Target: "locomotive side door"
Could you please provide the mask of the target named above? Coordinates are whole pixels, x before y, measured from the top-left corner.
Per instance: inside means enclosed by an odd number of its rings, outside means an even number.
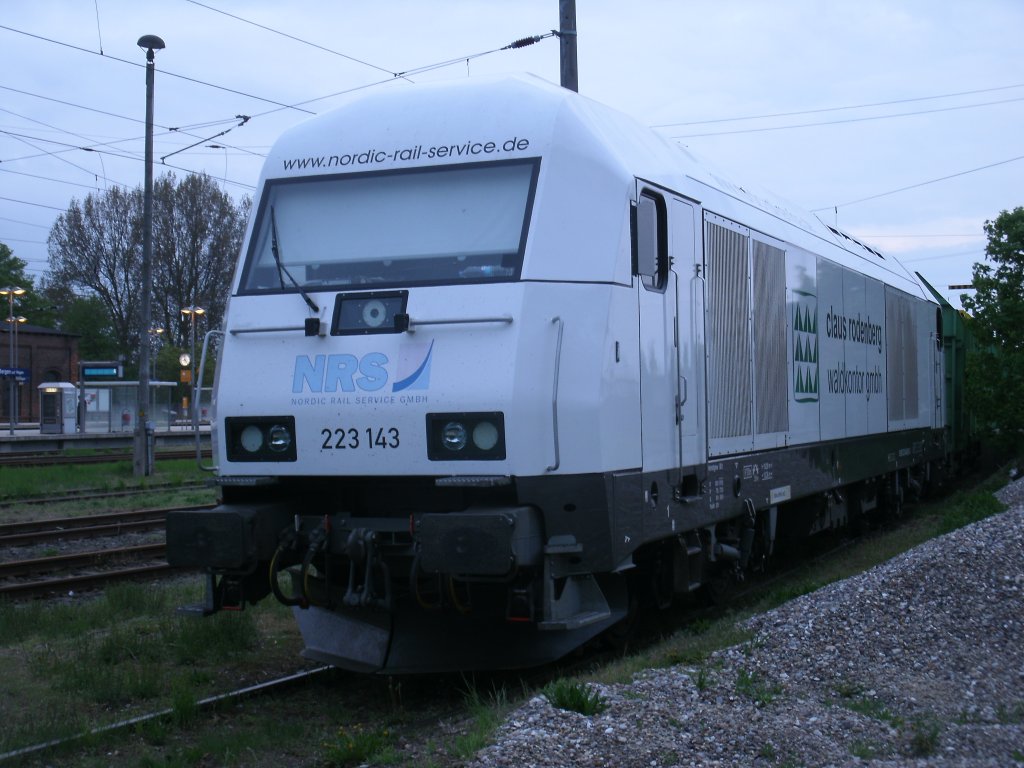
[[[639,321],[639,341],[642,467],[644,472],[668,471],[670,483],[678,482],[680,459],[680,423],[677,417],[681,391],[679,371],[677,297],[679,279],[670,262],[669,200],[664,194],[640,183],[638,189],[635,229],[635,244]]]
[[[702,401],[704,376],[703,327],[704,283],[701,273],[702,256],[698,241],[698,208],[691,203],[673,196],[669,198],[669,253],[672,270],[678,274],[677,301],[677,343],[679,400],[677,414],[679,423],[680,463],[683,468],[692,468],[706,461],[702,425],[703,412],[699,405]]]

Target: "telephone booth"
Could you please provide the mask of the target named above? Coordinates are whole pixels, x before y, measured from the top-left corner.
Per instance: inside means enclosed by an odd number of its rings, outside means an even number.
[[[66,382],[49,382],[38,386],[40,405],[40,432],[44,434],[72,434],[76,432],[77,415],[77,390],[74,384]]]

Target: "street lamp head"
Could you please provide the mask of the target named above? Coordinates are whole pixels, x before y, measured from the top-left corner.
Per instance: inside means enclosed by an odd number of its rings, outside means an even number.
[[[155,35],[145,35],[140,37],[137,43],[138,46],[143,49],[149,51],[161,50],[165,48],[165,43],[161,38]]]
[[[24,295],[26,293],[26,289],[15,286],[9,286],[4,288],[0,288],[0,296],[7,296],[11,297]]]

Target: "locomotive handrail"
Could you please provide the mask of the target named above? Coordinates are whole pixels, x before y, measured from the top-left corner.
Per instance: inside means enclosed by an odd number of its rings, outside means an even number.
[[[564,325],[564,321],[557,315],[551,322],[558,325],[558,330],[556,344],[552,404],[552,414],[554,449],[555,458],[553,464],[547,467],[546,471],[551,472],[558,470],[560,463],[560,454],[558,420],[558,390],[560,367],[560,362]]]
[[[513,318],[510,316],[500,316],[496,317],[466,318],[429,319],[421,320],[409,318],[409,332],[412,332],[413,326],[468,324],[499,323],[508,325],[513,323]]]
[[[220,330],[209,330],[204,337],[200,363],[196,378],[193,382],[192,417],[192,425],[196,443],[196,459],[198,467],[203,471],[214,472],[217,468],[216,462],[206,467],[202,462],[200,436],[198,425],[198,417],[201,389],[206,361],[211,338],[215,336],[223,336],[224,332]],[[212,460],[216,461],[215,453]]]
[[[305,326],[277,326],[273,327],[245,328],[234,328],[227,331],[233,335],[270,332],[293,331],[305,331]]]
[[[496,323],[509,325],[514,322],[514,318],[510,316],[498,316],[494,317],[466,318],[450,318],[428,319],[419,320],[410,318],[408,332],[412,333],[413,326]],[[262,327],[231,328],[228,332],[233,335],[278,332],[289,332],[306,331],[305,326],[270,326]]]

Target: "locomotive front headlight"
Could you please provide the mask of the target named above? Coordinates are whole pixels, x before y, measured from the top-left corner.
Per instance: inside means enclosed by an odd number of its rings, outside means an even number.
[[[375,299],[367,302],[363,307],[361,315],[363,321],[367,327],[375,329],[380,328],[388,316],[387,306],[380,299]]]
[[[292,434],[286,426],[279,424],[275,424],[268,430],[268,447],[274,452],[281,453],[287,450],[291,446],[292,440]]]
[[[466,412],[426,413],[427,456],[430,461],[500,461],[506,458],[504,415],[502,412]]]
[[[442,445],[449,450],[456,452],[464,449],[467,443],[467,431],[464,425],[460,422],[450,422],[444,426],[441,436]]]
[[[250,453],[257,453],[263,445],[263,431],[256,425],[250,424],[241,431],[239,438],[239,443],[244,450]]]
[[[472,430],[472,440],[475,447],[482,451],[491,451],[497,445],[500,435],[499,431],[496,425],[489,421],[479,421]]]
[[[294,416],[247,416],[225,417],[223,423],[225,437],[227,460],[231,462],[293,462],[297,460]]]

